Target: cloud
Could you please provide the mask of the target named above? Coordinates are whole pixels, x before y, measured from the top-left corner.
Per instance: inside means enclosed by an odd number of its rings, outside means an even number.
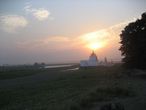
[[[46,10],[42,8],[37,10],[32,14],[39,20],[42,21],[47,19],[50,14],[51,13]]]
[[[34,50],[34,49],[38,49],[38,48],[42,50],[44,49],[51,50],[65,50],[63,49],[71,47],[72,43],[71,45],[71,39],[67,38],[69,37],[59,36],[51,36],[47,37],[36,39],[29,41],[17,42],[17,46],[20,48]],[[65,45],[67,44],[68,46]]]
[[[65,48],[75,48],[73,47],[77,48],[86,47],[87,44],[97,42],[97,43],[100,42],[104,42],[108,44],[110,43],[111,44],[115,42],[109,42],[116,39],[119,39],[119,35],[121,31],[121,26],[122,28],[123,29],[126,24],[130,22],[127,21],[125,22],[124,22],[111,26],[107,28],[95,31],[88,33],[86,33],[76,37],[72,37],[66,36],[68,37],[62,36],[54,36],[42,37],[38,39],[35,39],[31,41],[21,42],[17,43],[19,44],[19,47],[29,47],[36,48],[40,47],[44,48],[44,47],[48,49],[55,48],[57,48],[59,50]]]
[[[101,29],[103,30],[99,30],[94,32],[87,33],[80,36],[80,38],[86,42],[94,42],[106,40],[109,36],[110,35],[108,31],[105,29]]]
[[[91,44],[96,44],[94,45],[100,48],[96,51],[99,57],[100,55],[100,58],[104,58],[105,56],[109,58],[108,59],[120,60],[121,58],[121,54],[119,50],[120,45],[119,41],[120,43],[120,34],[121,32],[127,24],[136,20],[134,19],[126,21],[110,26],[111,27],[109,27],[98,30],[96,30],[92,32],[86,33],[77,37],[78,38],[74,39],[74,42],[70,42],[75,44],[73,45],[77,45],[80,49],[81,47],[83,51],[84,47],[85,48],[90,48],[90,50],[93,45]],[[88,49],[84,49],[86,50]]]
[[[28,22],[23,16],[15,15],[7,15],[3,16],[0,16],[0,25],[3,27],[1,27],[4,31],[12,33],[16,32],[19,28],[23,28],[27,26]]]
[[[137,20],[137,18],[133,18],[133,19],[122,22],[109,27],[109,29],[122,28],[124,28],[128,23],[133,22]]]
[[[42,21],[48,19],[48,18],[50,15],[51,14],[47,9],[41,8],[35,9],[37,8],[32,8],[31,5],[28,5],[24,7],[24,10],[29,13],[32,13],[33,16],[40,21]]]
[[[117,53],[120,57],[120,52],[118,49],[120,44],[119,43],[120,39],[119,35],[121,31],[124,27],[125,26],[130,22],[126,21],[126,22],[119,23],[104,29],[98,30],[75,37],[63,36],[52,36],[42,37],[32,40],[20,42],[17,43],[17,47],[21,49],[21,50],[25,50],[47,52],[64,51],[75,50],[79,51],[80,50],[87,50],[87,45],[91,43],[98,43],[103,42],[103,46],[104,44],[106,48],[102,47],[104,48],[98,50],[98,54],[101,56],[105,56],[107,54],[111,53],[111,58],[114,54],[116,55]]]
[[[42,40],[42,42],[46,44],[52,42],[56,42],[56,43],[60,42],[58,43],[63,42],[67,42],[71,40],[67,37],[59,36],[53,36],[55,37],[50,37],[52,38],[48,37]]]

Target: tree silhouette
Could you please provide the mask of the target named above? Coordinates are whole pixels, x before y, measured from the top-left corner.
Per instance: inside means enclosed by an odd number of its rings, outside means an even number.
[[[123,57],[122,62],[123,60],[123,65],[128,68],[133,68],[146,69],[146,12],[141,15],[141,19],[138,19],[134,22],[128,24],[124,29],[120,35],[121,40],[120,44],[121,42],[121,48],[120,46],[121,53]]]

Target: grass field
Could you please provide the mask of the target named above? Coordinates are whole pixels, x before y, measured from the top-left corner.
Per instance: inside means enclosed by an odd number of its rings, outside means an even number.
[[[123,104],[126,110],[137,110],[137,108],[141,108],[140,110],[146,110],[145,101],[146,97],[145,88],[146,81],[144,79],[132,77],[129,77],[123,69],[119,65],[115,65],[111,67],[105,67],[89,68],[81,69],[74,71],[63,71],[71,67],[51,69],[43,69],[23,70],[0,72],[0,110],[98,110],[102,104],[117,101]]]

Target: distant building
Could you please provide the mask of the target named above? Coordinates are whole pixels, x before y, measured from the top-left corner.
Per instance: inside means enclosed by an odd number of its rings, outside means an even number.
[[[106,57],[105,56],[104,61],[107,65],[108,62]]]
[[[94,52],[94,50],[89,57],[89,59],[87,60],[81,60],[80,63],[80,67],[91,67],[104,66],[111,66],[114,64],[112,62],[108,62],[107,58],[105,56],[104,61],[99,61],[98,58]]]
[[[95,67],[99,65],[100,64],[96,55],[94,52],[95,51],[93,51],[88,60],[81,60],[80,62],[80,66],[83,67]]]

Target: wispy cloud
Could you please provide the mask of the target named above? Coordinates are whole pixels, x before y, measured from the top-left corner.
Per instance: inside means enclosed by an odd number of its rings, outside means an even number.
[[[1,27],[4,31],[12,33],[16,32],[19,28],[23,28],[27,26],[28,22],[23,16],[15,15],[3,15],[5,16],[0,16],[0,23]]]
[[[119,42],[117,41],[121,39],[120,38],[119,35],[122,30],[122,28],[123,30],[125,26],[129,24],[128,23],[132,22],[136,20],[136,18],[133,18],[133,19],[122,22],[111,26],[110,27],[95,31],[88,33],[86,33],[78,37],[79,41],[80,39],[81,45],[85,45],[91,43],[98,43],[102,42],[106,44],[111,44],[115,42],[111,42],[115,40],[116,40],[118,45]]]
[[[128,23],[136,21],[137,18],[133,18],[133,19],[122,22],[109,27],[109,29],[122,28],[124,28]]]
[[[111,51],[116,51],[117,53],[119,46],[119,39],[120,39],[119,35],[121,31],[131,20],[130,21],[126,21],[118,24],[116,24],[107,28],[84,34],[76,37],[62,36],[54,36],[42,37],[38,39],[36,39],[29,41],[18,42],[17,44],[19,48],[22,48],[32,50],[37,50],[38,48],[42,50],[47,51],[52,50],[50,51],[67,50],[83,48],[86,48],[86,44],[87,45],[90,43],[99,42],[103,42],[107,45],[104,45],[110,50],[111,48]]]
[[[28,5],[24,7],[24,10],[29,13],[32,13],[33,16],[40,21],[44,21],[45,20],[49,18],[47,17],[49,17],[51,13],[46,9],[45,8],[41,8],[35,9],[37,8],[32,8],[32,6],[30,5]]]
[[[17,44],[19,48],[28,49],[28,47],[30,47],[29,49],[35,49],[39,48],[40,50],[40,47],[43,51],[43,49],[52,50],[60,50],[71,47],[72,43],[71,45],[71,39],[67,38],[69,37],[59,36],[51,36],[47,37],[36,39],[29,41],[17,42]],[[66,46],[67,45],[69,46]],[[57,48],[54,48],[55,47]]]
[[[109,40],[110,33],[105,29],[101,29],[103,30],[100,30],[88,33],[84,34],[80,36],[79,37],[79,38],[81,42],[81,44],[82,42],[84,46],[85,45],[91,43],[97,43],[103,41],[101,42],[106,41],[107,41],[108,38]]]

